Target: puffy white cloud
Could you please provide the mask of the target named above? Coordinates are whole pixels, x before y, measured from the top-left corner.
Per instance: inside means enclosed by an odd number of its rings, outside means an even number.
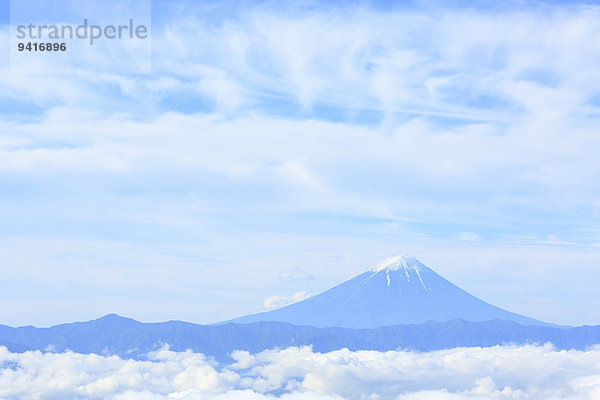
[[[294,303],[304,300],[312,296],[313,294],[306,291],[300,291],[288,296],[279,296],[277,295],[271,296],[265,299],[263,304],[265,309],[270,310],[278,308]]]
[[[396,399],[400,400],[439,399],[547,399],[566,400],[597,399],[600,394],[600,347],[584,351],[556,351],[549,345],[539,346],[476,348],[462,348],[424,353],[397,351],[381,352],[340,350],[322,354],[313,352],[309,347],[295,347],[252,354],[245,351],[236,351],[231,356],[237,361],[228,365],[220,365],[200,354],[189,351],[177,353],[166,348],[150,354],[147,361],[124,360],[114,356],[84,355],[70,352],[55,354],[35,351],[16,355],[0,347],[0,397],[4,399],[34,398],[41,399],[65,398],[106,399],[287,399]]]

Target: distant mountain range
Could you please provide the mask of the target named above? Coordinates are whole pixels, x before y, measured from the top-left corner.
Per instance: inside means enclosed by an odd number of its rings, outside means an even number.
[[[315,351],[323,352],[344,348],[352,350],[374,350],[383,351],[399,349],[426,351],[458,347],[489,346],[505,344],[519,344],[552,342],[558,349],[582,349],[600,342],[600,326],[585,326],[573,328],[561,328],[531,325],[526,326],[507,320],[495,320],[480,322],[469,322],[459,319],[443,322],[428,322],[423,324],[390,326],[371,329],[321,328],[294,325],[281,322],[258,322],[245,324],[199,325],[177,321],[158,323],[144,323],[112,314],[92,321],[63,324],[48,328],[22,327],[16,328],[0,325],[0,346],[6,346],[10,351],[17,352],[36,350],[59,352],[69,349],[75,352],[115,355],[125,358],[144,359],[147,353],[168,344],[172,350],[181,351],[188,349],[210,356],[221,362],[229,361],[229,354],[235,350],[246,350],[253,353],[268,349],[292,346],[311,345]]]
[[[240,317],[226,322],[243,323],[262,321],[277,321],[317,327],[374,328],[402,324],[418,324],[430,321],[446,321],[457,319],[476,322],[497,319],[509,320],[524,325],[553,325],[507,311],[487,303],[459,288],[411,256],[397,256],[385,260],[369,270],[320,294],[282,308],[267,312]]]
[[[268,349],[292,346],[311,345],[315,351],[323,352],[343,348],[354,350],[380,350],[407,349],[425,351],[459,347],[485,346],[552,342],[559,349],[582,349],[600,343],[600,326],[559,327],[498,308],[475,297],[454,285],[412,257],[394,257],[379,264],[367,272],[306,300],[273,311],[241,317],[229,322],[210,325],[199,325],[178,321],[158,323],[143,323],[113,314],[95,320],[58,325],[48,328],[0,326],[0,344],[13,352],[32,350],[55,352],[70,350],[75,352],[114,355],[126,358],[144,359],[148,352],[159,349],[168,344],[172,350],[181,351],[188,349],[211,356],[220,361],[227,361],[233,350],[246,350],[254,353]]]

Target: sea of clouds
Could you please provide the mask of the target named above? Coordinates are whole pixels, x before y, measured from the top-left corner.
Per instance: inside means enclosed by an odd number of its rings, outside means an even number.
[[[10,352],[4,347],[0,347],[0,399],[275,399],[428,399],[578,399],[600,399],[600,346],[584,351],[558,351],[548,344],[543,346],[499,346],[488,348],[463,348],[423,353],[404,351],[351,351],[344,349],[327,353],[316,353],[309,347],[295,347],[252,354],[238,350],[231,355],[235,362],[225,365],[219,364],[199,353],[170,351],[167,347],[149,354],[146,361],[120,359],[115,356],[87,355],[70,352],[60,353],[46,353],[31,351],[20,354]]]

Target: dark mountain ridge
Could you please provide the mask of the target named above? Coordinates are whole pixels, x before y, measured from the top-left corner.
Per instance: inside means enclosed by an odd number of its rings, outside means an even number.
[[[223,362],[230,361],[229,355],[235,350],[245,350],[254,353],[268,349],[310,345],[315,351],[324,352],[345,348],[352,350],[375,350],[382,351],[402,349],[420,351],[427,351],[460,347],[483,347],[507,344],[541,344],[552,342],[557,349],[585,349],[600,342],[600,326],[587,326],[564,328],[531,325],[525,326],[512,321],[498,319],[479,322],[471,322],[459,319],[442,322],[431,321],[421,324],[396,325],[371,329],[321,328],[266,321],[244,324],[200,325],[178,321],[155,323],[144,323],[111,314],[92,321],[63,324],[47,328],[0,326],[0,345],[14,352],[33,350],[60,352],[67,350],[87,354],[117,355],[124,358],[145,359],[148,352],[157,350],[168,344],[172,351],[184,351],[188,349],[205,354]]]

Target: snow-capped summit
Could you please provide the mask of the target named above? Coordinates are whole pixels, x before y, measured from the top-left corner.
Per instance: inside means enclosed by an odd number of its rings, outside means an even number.
[[[412,278],[414,283],[419,283],[422,288],[428,291],[432,290],[426,286],[421,273],[430,274],[431,270],[412,256],[401,255],[401,256],[390,257],[377,264],[371,271],[375,274],[385,272],[387,284],[388,287],[391,286],[392,276],[396,275],[400,280],[404,280],[409,284]],[[399,274],[393,274],[396,272],[402,272]]]
[[[401,324],[415,324],[430,321],[446,321],[458,318],[470,321],[482,321],[496,319],[510,320],[526,325],[549,325],[543,322],[504,310],[487,303],[459,288],[411,256],[396,256],[384,260],[365,272],[320,294],[294,304],[271,311],[237,318],[229,322],[243,323],[261,321],[278,321],[301,325],[321,327],[371,328]]]
[[[388,258],[383,260],[371,269],[377,272],[384,269],[391,270],[397,270],[401,269],[405,270],[426,267],[415,258],[411,256],[405,255],[400,255]]]

